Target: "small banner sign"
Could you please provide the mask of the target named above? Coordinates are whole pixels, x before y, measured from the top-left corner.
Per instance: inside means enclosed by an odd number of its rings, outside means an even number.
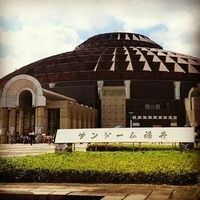
[[[140,142],[144,143],[149,142],[161,142],[166,143],[179,142],[194,143],[194,129],[191,127],[145,127],[145,128],[142,127],[138,128],[104,128],[82,129],[58,129],[56,134],[55,143],[59,144],[64,143],[86,143],[91,142],[89,143],[96,142],[128,142],[132,143],[136,142]]]

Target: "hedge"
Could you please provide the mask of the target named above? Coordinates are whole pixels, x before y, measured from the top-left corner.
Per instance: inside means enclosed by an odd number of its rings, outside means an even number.
[[[40,155],[20,157],[10,158],[0,158],[0,178],[1,182],[49,182],[72,183],[132,183],[155,184],[164,184],[183,185],[198,184],[200,179],[200,164],[199,166],[200,156],[199,151],[193,151],[183,152],[171,150],[167,150],[165,151],[149,151],[127,152],[76,152],[61,154],[52,153]]]
[[[150,145],[152,144],[136,143],[129,144],[113,143],[107,143],[109,144],[103,143],[98,143],[94,144],[89,144],[86,149],[86,151],[157,151],[162,150],[160,151],[171,150],[181,150],[179,145],[175,144],[174,145],[170,144],[156,144]]]

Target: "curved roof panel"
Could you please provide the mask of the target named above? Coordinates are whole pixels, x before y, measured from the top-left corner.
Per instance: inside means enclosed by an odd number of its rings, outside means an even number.
[[[152,79],[171,80],[200,81],[200,59],[187,55],[165,50],[163,48],[147,37],[142,35],[130,33],[113,32],[115,33],[107,33],[94,36],[90,38],[75,48],[74,51],[64,53],[45,58],[36,62],[23,67],[20,69],[8,75],[0,80],[2,84],[14,76],[21,74],[26,74],[36,77],[41,83],[60,82],[82,80],[93,80],[116,79]]]

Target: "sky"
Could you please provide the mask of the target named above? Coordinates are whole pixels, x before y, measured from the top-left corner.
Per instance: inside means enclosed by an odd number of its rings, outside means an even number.
[[[73,51],[79,44],[91,37],[98,34],[112,32],[130,32],[145,35],[160,45],[166,50],[172,51],[200,58],[200,0],[107,0],[0,0],[0,78],[26,65],[46,57],[65,52]]]

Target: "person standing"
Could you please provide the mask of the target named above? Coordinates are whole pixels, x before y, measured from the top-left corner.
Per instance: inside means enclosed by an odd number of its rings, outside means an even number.
[[[34,132],[32,131],[30,131],[29,135],[30,141],[30,145],[34,144],[33,143],[34,136]]]

